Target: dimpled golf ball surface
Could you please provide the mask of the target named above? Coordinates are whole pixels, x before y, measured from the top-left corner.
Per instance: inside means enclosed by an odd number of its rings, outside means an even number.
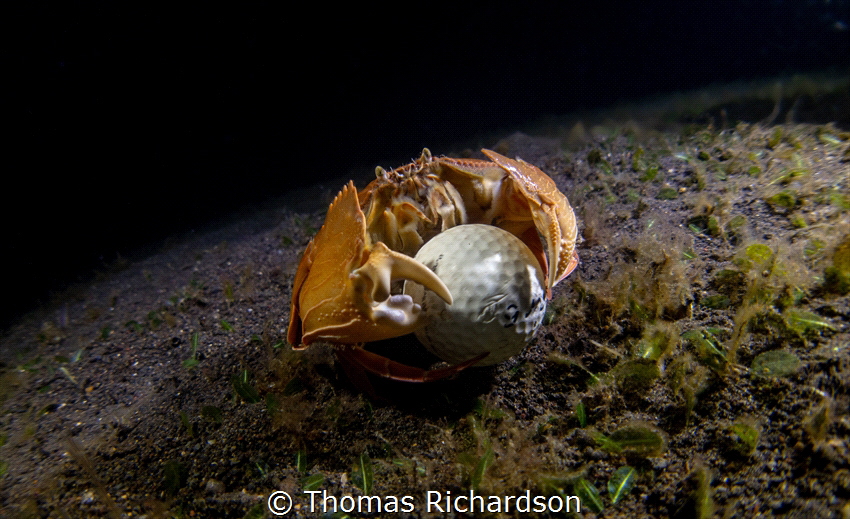
[[[405,282],[404,292],[412,297],[413,301],[421,305],[426,318],[426,324],[414,333],[429,351],[446,361],[455,364],[468,360],[486,351],[490,354],[476,365],[482,366],[499,363],[521,352],[542,322],[546,306],[543,275],[538,262],[529,249],[521,240],[504,230],[488,225],[471,224],[457,226],[437,235],[423,246],[415,258],[436,273],[450,290],[454,304],[448,305],[435,294],[418,283]]]

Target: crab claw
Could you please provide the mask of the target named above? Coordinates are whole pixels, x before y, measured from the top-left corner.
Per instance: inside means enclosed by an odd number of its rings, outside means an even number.
[[[578,257],[575,250],[577,235],[577,227],[575,215],[566,197],[557,187],[554,181],[546,174],[535,166],[520,159],[514,160],[487,149],[481,151],[493,162],[507,172],[512,181],[505,191],[505,209],[500,226],[512,231],[523,239],[535,253],[541,254],[536,236],[530,238],[527,233],[530,229],[521,230],[523,211],[513,208],[529,208],[535,229],[546,241],[547,271],[547,294],[560,281],[569,275],[578,266]],[[511,225],[511,218],[517,218],[515,227]]]
[[[371,245],[367,232],[364,214],[361,209],[353,182],[349,182],[337,196],[329,208],[325,223],[307,248],[294,280],[288,337],[288,341],[297,349],[318,340],[347,344],[375,341],[400,336],[412,332],[422,324],[421,308],[407,295],[390,295],[391,283],[399,279],[410,279],[430,289],[449,304],[453,301],[449,290],[433,272],[413,258],[391,250],[382,242]]]
[[[411,317],[416,317],[421,309],[418,305],[414,305],[411,297],[403,295],[390,295],[391,282],[400,279],[408,279],[419,283],[429,288],[449,304],[452,304],[452,297],[448,289],[435,273],[413,258],[391,250],[383,243],[379,242],[373,248],[366,263],[349,275],[355,291],[359,295],[368,293],[368,297],[358,297],[356,301],[361,311],[370,316],[374,322],[386,321],[404,326],[415,324],[410,321]]]

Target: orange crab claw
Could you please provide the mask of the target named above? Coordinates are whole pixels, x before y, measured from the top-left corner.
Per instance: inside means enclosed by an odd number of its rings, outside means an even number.
[[[381,242],[371,245],[366,229],[365,216],[361,209],[353,182],[349,182],[337,196],[329,208],[325,223],[307,248],[294,280],[288,336],[288,341],[298,350],[318,340],[350,344],[374,341],[400,336],[413,331],[421,325],[421,308],[407,295],[390,295],[390,288],[393,281],[400,279],[410,279],[430,289],[449,304],[453,301],[449,290],[433,272],[409,256],[393,251]]]
[[[575,250],[577,235],[577,228],[575,215],[566,197],[557,187],[554,181],[546,174],[535,166],[520,159],[514,160],[487,149],[481,151],[493,162],[507,172],[512,181],[504,192],[504,208],[501,213],[499,226],[513,231],[522,239],[524,234],[517,229],[511,229],[513,223],[522,225],[526,218],[516,218],[527,213],[522,208],[529,208],[535,229],[545,238],[547,248],[548,270],[547,292],[575,269],[578,264],[578,257]],[[535,245],[530,245],[531,250],[535,250]]]
[[[432,170],[439,171],[441,176],[458,194],[459,202],[455,199],[441,205],[451,208],[462,208],[463,223],[482,223],[495,225],[510,232],[522,240],[537,257],[547,281],[547,296],[551,298],[551,289],[574,270],[578,264],[578,257],[575,251],[577,228],[575,215],[565,195],[561,193],[552,179],[537,167],[520,159],[512,159],[487,149],[481,150],[491,161],[445,158],[431,159],[430,154],[424,152],[419,162],[427,163]],[[546,241],[546,251],[543,250],[540,235]]]

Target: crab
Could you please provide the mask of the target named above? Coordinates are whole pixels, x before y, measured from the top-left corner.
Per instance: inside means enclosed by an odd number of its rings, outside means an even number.
[[[543,271],[547,298],[551,298],[551,289],[575,269],[579,261],[575,248],[577,233],[576,219],[569,202],[550,177],[530,163],[483,149],[486,160],[433,157],[427,147],[416,161],[391,171],[376,167],[376,179],[359,193],[351,180],[332,201],[323,226],[307,246],[293,281],[288,341],[295,350],[302,350],[318,340],[333,343],[345,369],[352,378],[362,378],[363,370],[390,379],[419,383],[448,377],[484,359],[486,353],[446,368],[427,370],[403,364],[364,349],[364,343],[402,336],[414,331],[424,323],[423,310],[406,295],[392,293],[392,282],[403,279],[419,283],[451,305],[452,294],[436,274],[413,258],[420,247],[433,236],[454,226],[474,223],[498,226],[521,239],[536,257]]]

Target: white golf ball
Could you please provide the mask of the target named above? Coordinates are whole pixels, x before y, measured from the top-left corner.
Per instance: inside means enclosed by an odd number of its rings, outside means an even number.
[[[486,351],[490,354],[477,364],[481,366],[499,363],[519,353],[541,325],[546,307],[543,274],[536,258],[523,242],[505,230],[490,225],[471,224],[454,227],[437,235],[421,248],[415,258],[436,273],[449,289],[453,298],[453,305],[448,305],[434,293],[417,283],[405,282],[404,293],[410,295],[415,303],[421,305],[427,323],[414,333],[429,351],[446,361],[455,364],[468,360]]]

